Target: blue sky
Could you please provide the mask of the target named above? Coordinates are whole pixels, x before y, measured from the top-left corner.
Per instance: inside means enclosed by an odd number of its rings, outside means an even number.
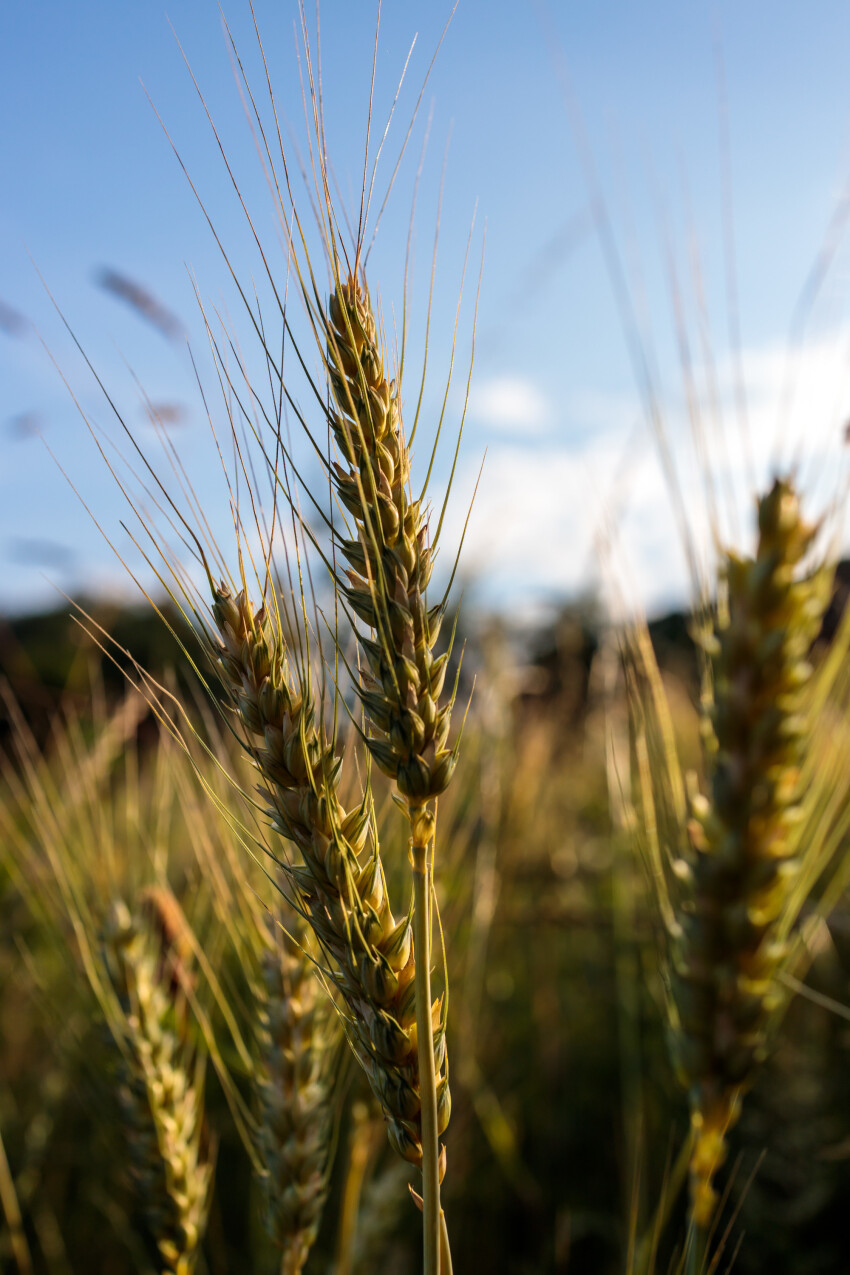
[[[813,507],[835,492],[848,395],[847,253],[840,241],[800,341],[789,350],[791,316],[850,179],[850,8],[844,3],[541,5],[461,0],[427,86],[420,115],[369,262],[388,328],[401,313],[401,284],[414,179],[428,117],[431,123],[414,228],[415,273],[409,307],[411,366],[419,356],[441,176],[445,176],[423,439],[439,415],[459,284],[473,216],[475,223],[447,422],[460,417],[483,232],[486,242],[470,409],[447,539],[458,535],[482,456],[488,451],[464,559],[467,584],[480,598],[520,609],[600,582],[653,608],[685,595],[684,562],[598,236],[557,70],[558,55],[566,63],[651,361],[689,515],[698,525],[704,497],[688,424],[668,257],[674,261],[704,422],[714,388],[725,430],[708,440],[715,468],[746,511],[748,490],[729,330],[716,46],[722,50],[727,90],[730,183],[744,382],[757,479],[803,447]],[[250,337],[218,250],[139,80],[160,113],[242,279],[259,278],[259,261],[168,20],[173,24],[219,128],[275,273],[285,277],[285,256],[234,78],[216,4],[197,1],[100,3],[30,2],[5,6],[0,17],[0,321],[0,609],[17,610],[52,602],[57,591],[127,593],[126,577],[45,446],[45,442],[120,551],[132,554],[122,500],[43,344],[55,359],[92,422],[117,441],[116,423],[44,291],[36,266],[145,451],[159,449],[133,375],[156,404],[178,410],[168,432],[200,487],[215,482],[215,459],[188,352],[96,282],[104,268],[142,285],[186,330],[215,413],[215,386],[191,279],[207,305],[226,307],[241,340]],[[321,7],[323,82],[329,151],[343,201],[359,190],[374,17],[372,5],[328,0]],[[379,41],[376,118],[382,128],[410,42],[419,34],[378,174],[381,197],[449,6],[385,1]],[[304,146],[292,3],[256,0],[278,106]],[[247,3],[224,5],[253,83],[261,72]],[[788,383],[797,390],[783,429],[781,399]],[[704,320],[697,300],[695,242],[705,299]],[[219,538],[227,537],[227,509],[219,494]]]

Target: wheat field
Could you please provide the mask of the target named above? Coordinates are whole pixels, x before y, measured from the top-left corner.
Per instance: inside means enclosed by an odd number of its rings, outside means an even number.
[[[9,623],[0,751],[0,1265],[12,1275],[416,1272],[837,1272],[846,1268],[845,1201],[850,1185],[848,1030],[850,842],[850,613],[843,610],[841,474],[811,479],[793,425],[778,423],[768,468],[752,465],[746,420],[724,432],[693,376],[684,316],[676,314],[689,429],[676,441],[589,150],[583,174],[599,239],[691,589],[687,612],[649,623],[635,590],[615,499],[598,513],[599,595],[563,606],[535,630],[515,625],[509,607],[476,607],[463,552],[487,465],[468,491],[464,456],[486,256],[474,218],[446,312],[437,213],[426,287],[414,288],[416,200],[428,153],[427,60],[407,118],[395,119],[400,83],[381,102],[380,10],[370,63],[350,70],[367,88],[366,142],[346,192],[326,128],[323,50],[335,28],[297,5],[295,57],[303,117],[294,130],[275,85],[278,58],[251,9],[247,43],[222,26],[267,205],[262,210],[188,57],[185,68],[244,236],[235,244],[165,117],[162,132],[231,291],[225,303],[190,278],[205,350],[189,353],[206,441],[185,448],[133,373],[151,428],[142,432],[45,280],[78,362],[75,372],[47,350],[120,516],[79,499],[138,600],[129,609],[81,599],[39,621]],[[390,277],[376,236],[385,216],[411,220]],[[167,316],[115,276],[106,285],[164,329]],[[694,489],[681,464],[684,447],[700,477]]]

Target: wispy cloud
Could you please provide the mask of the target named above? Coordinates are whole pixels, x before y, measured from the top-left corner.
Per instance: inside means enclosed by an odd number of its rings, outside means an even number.
[[[487,379],[474,384],[471,392],[470,413],[481,424],[501,431],[530,430],[536,433],[542,431],[551,419],[551,413],[545,397],[532,381],[518,377],[502,376]]]
[[[568,409],[571,422],[582,418],[582,403],[592,405],[588,427],[567,438],[551,434],[530,449],[518,438],[497,438],[490,445],[464,549],[464,566],[488,601],[521,606],[581,590],[600,578],[615,579],[613,606],[639,604],[651,610],[687,599],[691,594],[686,555],[649,426],[635,426],[645,418],[638,398],[592,390],[577,397]],[[703,442],[697,447],[685,395],[671,392],[662,407],[676,475],[676,490],[702,569],[713,558],[712,500],[721,541],[750,548],[753,530],[753,485],[762,490],[774,474],[793,470],[804,490],[810,517],[819,516],[843,489],[846,472],[845,426],[850,416],[850,324],[808,341],[803,349],[789,352],[781,343],[747,350],[743,356],[745,417],[740,414],[732,363],[719,363],[713,382],[706,369],[697,369],[696,417]],[[497,380],[480,387],[484,403],[492,403],[489,422],[513,426],[534,420],[533,405],[545,403],[530,382]],[[472,486],[475,468],[471,463],[465,481]],[[607,566],[600,561],[600,545],[607,548]],[[709,468],[714,477],[713,488],[705,479]]]

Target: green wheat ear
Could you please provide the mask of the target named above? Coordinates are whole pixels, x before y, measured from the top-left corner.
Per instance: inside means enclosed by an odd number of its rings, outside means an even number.
[[[825,567],[798,578],[798,570],[817,530],[802,520],[797,495],[789,481],[777,480],[758,504],[758,542],[754,558],[726,553],[720,572],[727,602],[702,638],[710,673],[703,698],[704,792],[691,780],[686,854],[677,865],[681,887],[672,955],[672,992],[678,1020],[673,1053],[689,1093],[693,1139],[691,1166],[692,1213],[697,1226],[708,1226],[716,1205],[714,1174],[724,1158],[726,1133],[739,1116],[741,1098],[767,1051],[767,1022],[776,1004],[775,975],[786,950],[777,932],[798,866],[799,843],[792,833],[799,820],[800,774],[809,733],[804,701],[813,670],[807,659],[830,597],[833,571]]]

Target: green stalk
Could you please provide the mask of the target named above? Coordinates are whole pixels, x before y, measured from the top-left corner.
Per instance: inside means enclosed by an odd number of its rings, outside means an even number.
[[[424,1275],[440,1275],[441,1222],[436,1077],[435,1071],[430,970],[431,952],[429,917],[429,901],[431,890],[431,873],[427,859],[427,840],[416,836],[417,812],[411,811],[411,827],[414,835],[411,841],[411,850],[414,885],[414,923],[415,989],[423,1157],[422,1172]]]
[[[441,1234],[441,1243],[440,1247],[441,1259],[441,1266],[440,1275],[453,1275],[453,1269],[446,1222],[445,1215],[441,1208],[440,1212]]]

